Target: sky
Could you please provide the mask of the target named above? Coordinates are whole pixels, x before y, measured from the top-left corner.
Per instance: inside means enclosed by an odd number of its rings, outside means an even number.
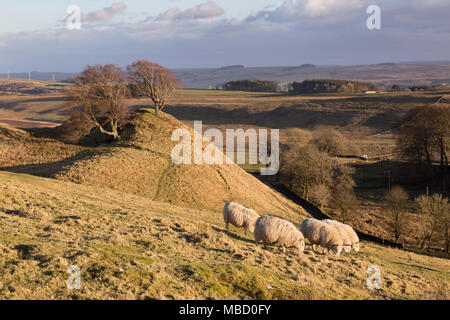
[[[350,65],[413,61],[450,61],[450,0],[207,0],[42,0],[38,1],[20,0],[10,1],[0,0],[0,73],[33,71],[76,72],[82,70],[86,65],[112,63],[123,67],[137,59],[144,59],[156,62],[171,68],[218,67],[237,64],[248,66],[292,66],[310,63],[318,65]],[[368,29],[366,22],[370,15],[366,9],[372,4],[380,7],[381,29]],[[80,19],[81,29],[67,29],[67,20],[74,22],[67,10],[70,5],[77,5],[81,11]]]

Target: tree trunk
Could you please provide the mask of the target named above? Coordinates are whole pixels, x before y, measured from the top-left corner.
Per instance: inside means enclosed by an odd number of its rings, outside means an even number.
[[[425,237],[422,241],[420,249],[423,250],[424,250],[424,249],[426,245],[426,241]]]
[[[96,126],[99,128],[100,132],[114,137],[114,140],[118,140],[119,138],[118,130],[116,122],[115,125],[111,124],[112,127],[110,131],[105,130],[100,124],[96,123]]]

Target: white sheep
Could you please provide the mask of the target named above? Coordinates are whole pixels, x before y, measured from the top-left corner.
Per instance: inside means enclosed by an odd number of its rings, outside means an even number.
[[[284,252],[286,252],[285,247],[296,247],[301,252],[303,252],[305,246],[303,234],[290,222],[280,218],[268,216],[264,216],[259,218],[256,223],[254,231],[255,243],[258,244],[261,240],[266,248],[266,244],[277,244],[282,246]]]
[[[358,252],[360,248],[359,239],[358,235],[350,225],[344,224],[342,222],[343,227],[347,232],[347,233],[351,240],[352,245],[351,245],[355,252]]]
[[[347,253],[351,251],[352,246],[352,242],[350,237],[348,234],[346,229],[343,224],[337,221],[329,219],[323,219],[325,220],[320,220],[335,227],[338,231],[343,241],[343,250]]]
[[[248,230],[253,233],[255,226],[255,224],[260,215],[253,210],[245,207],[237,203],[233,202],[227,202],[224,207],[223,212],[223,216],[227,231],[229,228],[229,223],[237,227],[243,227],[246,235]]]
[[[336,228],[333,226],[316,219],[308,218],[302,222],[300,230],[304,235],[311,243],[313,247],[313,251],[316,251],[316,244],[328,250],[332,251],[337,256],[341,253],[343,246],[343,242]]]

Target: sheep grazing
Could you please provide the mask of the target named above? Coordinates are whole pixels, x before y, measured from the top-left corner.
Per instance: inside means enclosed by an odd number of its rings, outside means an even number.
[[[327,250],[333,251],[333,253],[337,256],[341,253],[343,246],[343,241],[337,229],[333,226],[321,221],[312,218],[308,218],[302,222],[300,230],[304,235],[311,243],[313,247],[313,251],[316,251],[316,245],[320,246]]]
[[[286,251],[285,247],[296,247],[301,252],[303,252],[305,247],[304,238],[303,234],[290,222],[280,218],[268,216],[264,216],[259,218],[256,223],[254,233],[255,241],[257,245],[261,240],[266,248],[266,244],[277,244],[282,246],[283,252],[287,252]]]
[[[344,229],[348,232],[347,233],[351,240],[352,245],[350,246],[356,251],[354,252],[358,252],[360,248],[359,239],[358,235],[357,234],[352,227],[346,224],[342,224]]]
[[[229,223],[237,227],[244,227],[246,235],[248,230],[253,233],[255,226],[255,224],[260,215],[253,210],[245,207],[237,203],[233,202],[227,202],[224,207],[223,212],[223,216],[227,231],[229,228]]]
[[[348,249],[348,245],[343,244],[346,248],[345,247],[345,252],[349,252],[353,248],[357,253],[359,250],[359,240],[358,236],[353,228],[347,224],[345,224],[341,222],[329,219],[325,219],[327,220],[322,220],[323,222],[328,223],[335,226],[338,230],[340,230],[344,231],[348,238],[350,242],[350,246]],[[348,243],[348,242],[344,240],[344,243]]]
[[[343,224],[337,221],[329,219],[324,219],[326,220],[321,220],[321,221],[333,226],[336,228],[343,241],[343,250],[347,253],[351,251],[352,246],[352,242],[350,237],[347,233],[347,231]]]

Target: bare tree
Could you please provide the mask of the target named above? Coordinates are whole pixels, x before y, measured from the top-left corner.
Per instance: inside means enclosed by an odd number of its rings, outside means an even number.
[[[175,90],[180,85],[181,81],[172,73],[172,71],[158,64],[143,60],[140,60],[133,63],[126,68],[133,86],[139,95],[147,97],[151,99],[155,106],[155,114],[158,115],[158,112],[162,110]]]
[[[283,148],[280,172],[279,178],[292,189],[300,193],[307,201],[311,195],[311,190],[314,185],[323,185],[328,187],[333,192],[333,198],[336,189],[338,195],[344,188],[349,190],[346,195],[353,193],[354,182],[351,176],[354,171],[349,167],[341,164],[324,152],[320,152],[314,145],[310,144],[304,146],[295,146],[292,148]]]
[[[344,187],[341,190],[335,189],[333,193],[333,200],[332,202],[333,208],[337,210],[340,220],[345,223],[348,223],[352,221],[354,216],[354,211],[357,206],[359,202],[352,188]]]
[[[404,230],[405,222],[405,216],[409,198],[407,194],[404,189],[399,186],[395,186],[387,192],[385,198],[386,203],[389,216],[388,222],[390,228],[394,235],[395,241],[397,243]]]
[[[74,85],[69,87],[65,92],[66,96],[75,109],[68,123],[69,130],[77,132],[80,136],[88,134],[92,128],[98,128],[101,133],[111,136],[115,139],[119,139],[119,128],[126,117],[128,108],[125,103],[127,91],[127,85],[126,78],[122,71],[118,66],[112,65],[97,65],[93,66],[89,66],[77,77],[73,79]]]
[[[312,135],[309,131],[297,128],[288,128],[280,131],[280,142],[282,146],[286,151],[293,150],[300,148],[304,146],[312,140]]]
[[[341,133],[336,130],[331,130],[323,130],[319,133],[319,137],[313,140],[313,142],[316,146],[319,151],[328,153],[329,155],[334,156],[345,154],[348,150],[349,143]]]
[[[401,122],[397,129],[397,147],[404,159],[420,163],[425,162],[431,169],[434,160],[440,161],[441,170],[448,170],[448,152],[450,137],[450,106],[445,104],[435,104],[421,107],[411,110]]]
[[[312,186],[310,189],[311,198],[317,203],[320,205],[320,209],[323,210],[324,206],[328,205],[332,194],[330,188],[324,183],[320,183]]]
[[[427,245],[431,240],[433,236],[437,230],[440,222],[446,223],[445,227],[446,245],[447,253],[448,251],[449,242],[448,235],[448,216],[449,206],[448,199],[444,198],[439,194],[435,194],[431,197],[426,195],[422,195],[416,198],[415,201],[417,209],[419,216],[420,233],[422,242],[421,245],[421,249],[425,249]]]

